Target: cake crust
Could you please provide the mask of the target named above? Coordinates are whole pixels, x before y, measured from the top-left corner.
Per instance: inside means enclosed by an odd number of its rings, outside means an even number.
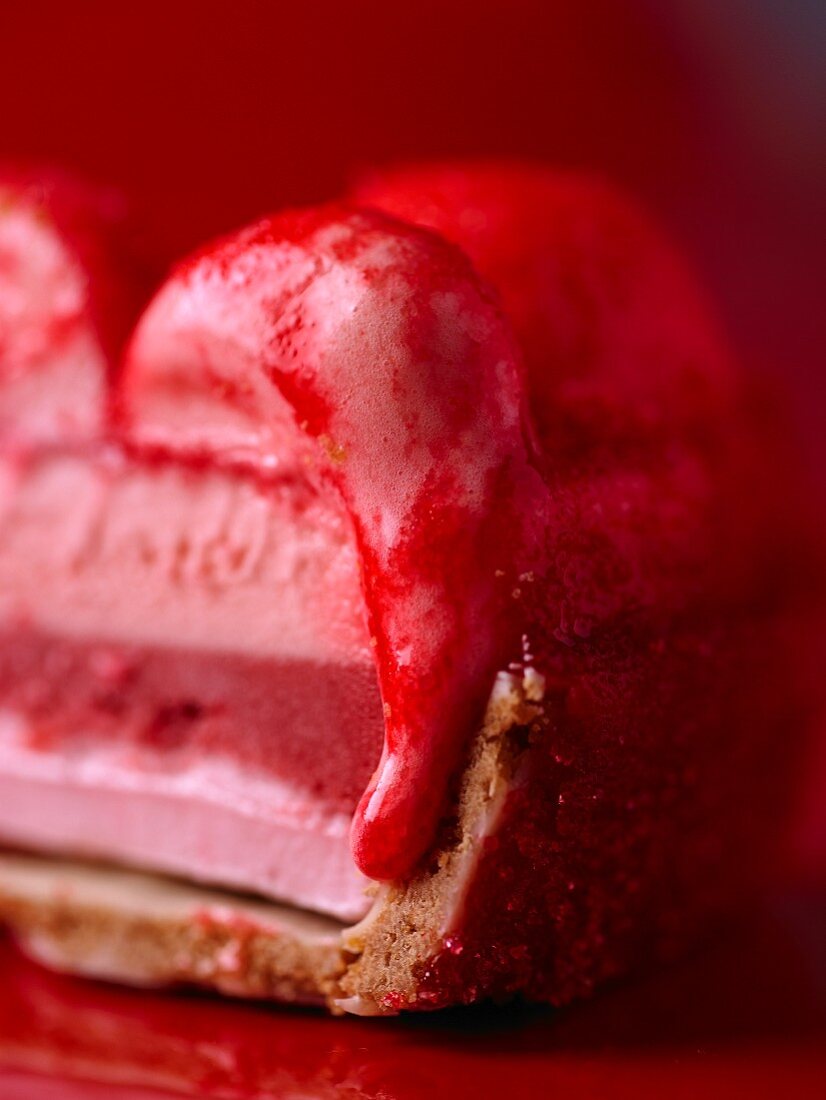
[[[188,985],[209,988],[230,995],[319,1005],[329,996],[341,972],[340,927],[335,921],[269,903],[169,880],[156,875],[51,858],[4,854],[0,859],[0,914],[28,954],[55,970],[140,986]]]

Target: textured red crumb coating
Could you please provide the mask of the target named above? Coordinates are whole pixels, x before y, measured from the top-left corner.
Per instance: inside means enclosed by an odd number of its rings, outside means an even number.
[[[431,959],[420,966],[414,1001],[384,1008],[428,1008],[517,995],[561,1004],[590,993],[597,984],[653,960],[674,957],[768,874],[777,857],[778,822],[789,812],[797,750],[788,733],[803,720],[780,676],[793,673],[793,634],[788,626],[755,613],[736,628],[695,623],[661,650],[650,648],[602,675],[603,694],[585,712],[573,692],[551,694],[544,717],[516,743],[515,783],[499,831],[488,842],[463,909],[463,917]],[[698,697],[704,701],[696,712],[687,702]]]
[[[461,253],[438,237],[381,215],[334,208],[272,217],[213,246],[182,265],[158,294],[139,325],[127,356],[119,403],[126,432],[137,446],[175,453],[208,453],[215,459],[246,461],[262,472],[296,466],[336,487],[349,511],[360,553],[367,610],[387,725],[382,760],[356,814],[353,832],[354,855],[363,872],[376,879],[397,879],[409,872],[431,842],[463,743],[481,717],[496,670],[521,656],[517,587],[534,568],[537,536],[544,529],[548,497],[528,441],[520,363],[507,323]]]

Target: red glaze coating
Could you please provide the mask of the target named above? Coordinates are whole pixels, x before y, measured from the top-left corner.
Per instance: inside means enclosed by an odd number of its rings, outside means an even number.
[[[536,537],[546,526],[547,491],[535,468],[524,417],[522,375],[512,336],[495,303],[459,251],[435,236],[376,214],[326,209],[271,218],[213,246],[180,267],[155,298],[138,327],[126,360],[119,405],[129,433],[137,445],[177,453],[208,452],[219,459],[251,462],[263,473],[293,475],[299,457],[338,490],[351,516],[362,559],[364,592],[386,718],[383,758],[354,818],[353,843],[357,863],[371,878],[396,879],[408,873],[431,841],[464,739],[481,716],[496,670],[520,655],[520,620],[513,612],[519,576],[537,567]]]

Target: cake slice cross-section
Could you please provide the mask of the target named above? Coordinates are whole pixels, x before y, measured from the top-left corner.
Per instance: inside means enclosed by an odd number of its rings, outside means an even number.
[[[773,817],[789,786],[775,755],[779,736],[803,717],[780,650],[794,629],[772,526],[742,491],[765,463],[739,376],[681,263],[633,207],[604,186],[539,170],[474,168],[390,174],[345,204],[275,215],[209,246],[177,267],[139,318],[123,352],[103,337],[94,307],[116,279],[24,186],[9,183],[0,216],[0,802],[0,913],[32,952],[53,966],[136,983],[196,983],[236,994],[325,1003],[335,1010],[382,1015],[517,994],[562,1003],[646,958],[675,952],[750,885],[771,856]],[[85,229],[105,255],[107,228]]]

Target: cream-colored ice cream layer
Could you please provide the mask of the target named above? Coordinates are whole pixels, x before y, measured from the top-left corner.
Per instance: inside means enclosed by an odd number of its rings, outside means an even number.
[[[102,857],[244,889],[350,920],[365,912],[364,879],[353,867],[348,844],[349,817],[380,753],[383,717],[361,603],[356,558],[345,516],[289,470],[265,485],[239,474],[167,464],[136,464],[120,453],[42,454],[3,463],[0,500],[0,839],[27,847]]]

